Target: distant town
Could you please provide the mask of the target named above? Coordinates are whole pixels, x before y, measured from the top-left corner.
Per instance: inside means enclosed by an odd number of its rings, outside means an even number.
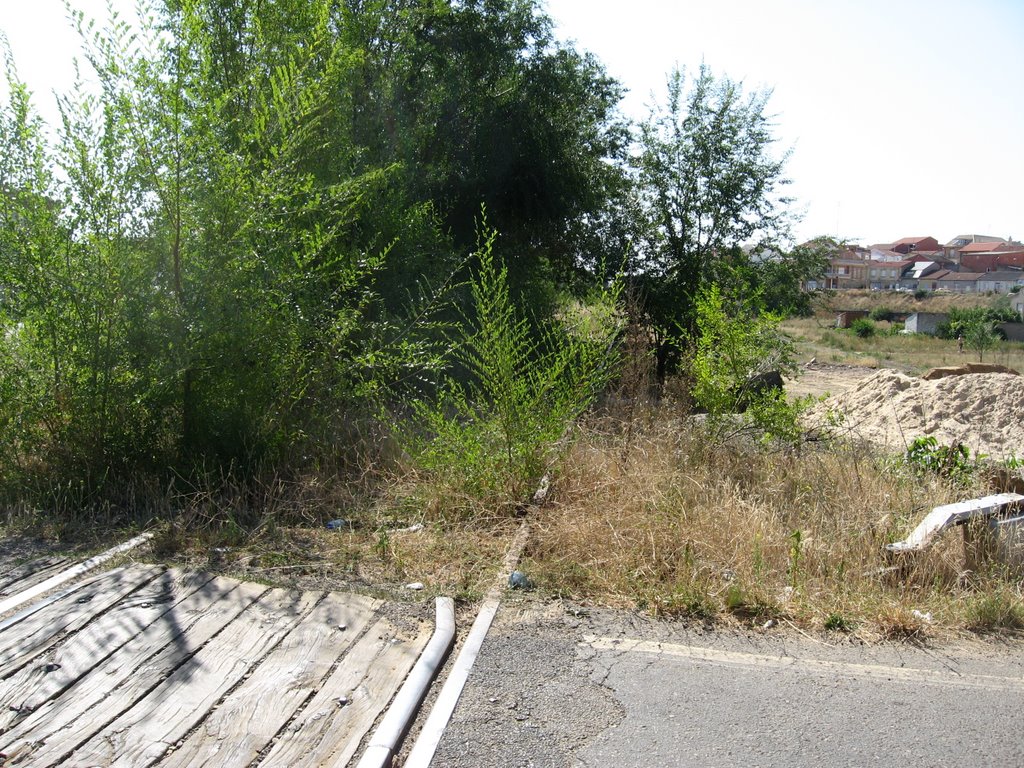
[[[853,289],[890,290],[916,293],[942,291],[954,293],[1017,293],[1024,284],[1024,243],[993,236],[972,234],[957,236],[942,246],[934,237],[906,237],[894,242],[869,246],[845,245],[831,256],[827,270],[820,279],[807,281],[805,287],[809,290],[823,289],[840,291]]]

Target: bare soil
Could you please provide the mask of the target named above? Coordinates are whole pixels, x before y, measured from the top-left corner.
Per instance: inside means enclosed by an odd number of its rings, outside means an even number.
[[[861,382],[876,372],[873,368],[812,361],[804,365],[798,377],[786,380],[785,385],[786,393],[792,397],[802,397],[807,396],[822,397],[844,393],[854,388]]]

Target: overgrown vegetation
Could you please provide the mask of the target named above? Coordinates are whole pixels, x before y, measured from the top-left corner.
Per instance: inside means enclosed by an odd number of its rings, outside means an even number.
[[[939,325],[936,331],[937,336],[944,339],[955,339],[961,336],[965,337],[971,333],[972,329],[987,328],[991,334],[992,324],[1003,322],[1010,322],[1019,321],[1019,315],[1010,308],[1008,302],[997,302],[989,305],[969,308],[950,308],[948,319]]]
[[[622,174],[615,162],[627,134],[614,112],[620,91],[595,60],[553,40],[550,21],[531,0],[462,4],[392,0],[354,5],[325,0],[238,5],[229,13],[213,0],[186,2],[145,2],[135,30],[121,19],[100,27],[77,14],[91,72],[59,102],[63,119],[51,146],[9,55],[5,61],[10,97],[0,108],[0,233],[1,425],[0,492],[9,504],[46,507],[48,488],[69,486],[85,505],[122,505],[125,489],[148,475],[155,487],[206,485],[267,472],[299,473],[318,463],[334,464],[353,431],[366,429],[380,401],[433,399],[441,370],[463,363],[453,376],[469,382],[476,374],[449,337],[473,300],[465,280],[481,202],[500,231],[510,302],[533,307],[528,334],[548,333],[552,313],[576,299],[558,288],[567,283],[582,297],[602,280],[579,270],[577,225],[604,205]],[[602,246],[588,235],[589,258]]]
[[[858,318],[852,322],[850,327],[854,334],[861,338],[870,338],[874,336],[876,332],[876,327],[874,323],[871,319],[863,318]]]
[[[0,493],[5,531],[24,526],[56,538],[159,521],[158,554],[201,552],[208,565],[272,578],[283,571],[341,574],[355,581],[416,579],[468,598],[478,595],[519,515],[529,512],[539,522],[531,554],[536,583],[551,592],[700,617],[780,618],[837,632],[871,626],[884,636],[921,631],[912,607],[969,626],[1016,626],[1024,612],[1013,580],[993,572],[964,584],[949,547],[921,560],[905,583],[893,587],[881,573],[881,545],[899,535],[923,505],[966,491],[978,477],[957,472],[913,473],[938,447],[925,445],[916,460],[886,463],[847,448],[808,449],[799,417],[807,403],[785,399],[780,384],[797,370],[794,347],[780,331],[784,317],[812,312],[800,281],[820,274],[831,240],[790,247],[784,151],[776,151],[765,90],[748,94],[726,75],[669,73],[665,103],[635,127],[616,112],[622,90],[591,55],[557,41],[539,0],[372,0],[292,0],[247,4],[202,0],[143,0],[138,25],[75,18],[88,50],[80,82],[59,100],[61,122],[49,136],[9,55],[4,58],[9,94],[0,107]],[[829,343],[886,355],[896,340],[835,333]],[[547,505],[528,504],[543,477]]]
[[[965,354],[960,353],[955,339],[947,340],[923,334],[879,333],[872,337],[863,339],[850,332],[835,329],[835,315],[824,315],[814,318],[786,318],[780,327],[794,342],[799,359],[806,361],[813,358],[820,362],[876,368],[890,367],[912,373],[921,374],[934,367],[961,365],[965,360]],[[986,362],[1004,365],[1019,371],[1024,371],[1024,343],[1012,341],[998,341],[985,355]]]
[[[591,298],[584,317],[563,317],[536,330],[512,303],[507,267],[499,263],[494,252],[496,233],[486,231],[471,284],[472,316],[460,327],[462,336],[451,340],[456,360],[469,375],[468,383],[449,374],[435,400],[413,402],[414,420],[408,435],[415,462],[429,473],[428,484],[439,483],[433,492],[446,495],[445,517],[486,508],[493,514],[516,508],[529,497],[560,452],[567,448],[570,428],[595,399],[615,370],[614,342],[617,330],[618,282]]]
[[[798,417],[808,402],[786,400],[782,385],[782,375],[792,376],[797,372],[792,345],[778,330],[779,318],[747,304],[737,303],[727,306],[718,286],[712,284],[696,300],[697,330],[690,344],[693,356],[689,367],[692,380],[692,397],[697,407],[707,413],[706,427],[717,437],[742,431],[749,426],[761,432],[766,439],[781,441],[789,445],[799,445],[803,436]]]
[[[859,447],[831,446],[798,454],[759,450],[752,444],[709,440],[701,427],[683,427],[655,417],[641,434],[623,432],[614,420],[594,423],[570,454],[555,504],[544,509],[529,564],[541,584],[575,600],[597,599],[624,606],[639,605],[658,615],[761,624],[771,619],[810,628],[855,632],[866,639],[901,638],[927,633],[934,626],[1015,627],[1024,605],[1018,582],[996,566],[965,578],[963,545],[958,536],[949,536],[898,572],[893,571],[883,545],[904,538],[930,507],[985,491],[976,481],[954,488],[936,473],[918,474],[899,462],[884,461]]]
[[[908,464],[917,471],[936,473],[958,485],[970,485],[979,467],[981,456],[976,456],[972,459],[970,450],[962,444],[942,445],[931,435],[914,438],[907,449],[905,457]]]

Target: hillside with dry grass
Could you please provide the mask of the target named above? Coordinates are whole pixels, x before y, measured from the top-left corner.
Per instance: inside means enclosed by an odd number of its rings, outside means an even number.
[[[827,293],[822,292],[816,296],[814,305],[817,312],[825,314],[848,310],[869,310],[879,307],[885,307],[897,312],[947,312],[953,308],[991,307],[998,297],[990,294],[957,294],[942,292],[929,293],[921,298],[915,298],[914,293],[891,291],[845,290]]]

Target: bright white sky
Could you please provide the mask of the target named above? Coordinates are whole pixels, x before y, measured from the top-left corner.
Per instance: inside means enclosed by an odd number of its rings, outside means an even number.
[[[794,149],[787,171],[806,217],[796,232],[801,239],[828,233],[866,244],[888,242],[907,236],[935,236],[942,244],[958,234],[976,233],[1024,239],[1024,0],[547,0],[548,13],[558,22],[560,35],[595,53],[613,75],[631,89],[624,108],[631,117],[643,118],[653,90],[662,101],[666,74],[676,62],[693,72],[703,60],[715,73],[743,81],[748,88],[770,87],[780,146]]]
[[[661,99],[666,74],[676,62],[692,72],[703,60],[715,72],[743,81],[748,88],[774,88],[770,105],[781,147],[794,150],[787,171],[805,216],[796,233],[800,240],[826,233],[866,244],[931,234],[941,242],[969,233],[1024,237],[1024,0],[545,0],[560,36],[597,55],[630,92],[623,107],[629,117],[643,118],[653,95]],[[55,117],[51,90],[66,90],[73,77],[72,58],[77,52],[77,38],[67,22],[62,0],[0,0],[0,28],[9,38],[21,76],[36,91],[39,109],[49,121]],[[75,0],[76,7],[105,19],[107,0]],[[112,0],[129,19],[134,18],[134,0]]]

